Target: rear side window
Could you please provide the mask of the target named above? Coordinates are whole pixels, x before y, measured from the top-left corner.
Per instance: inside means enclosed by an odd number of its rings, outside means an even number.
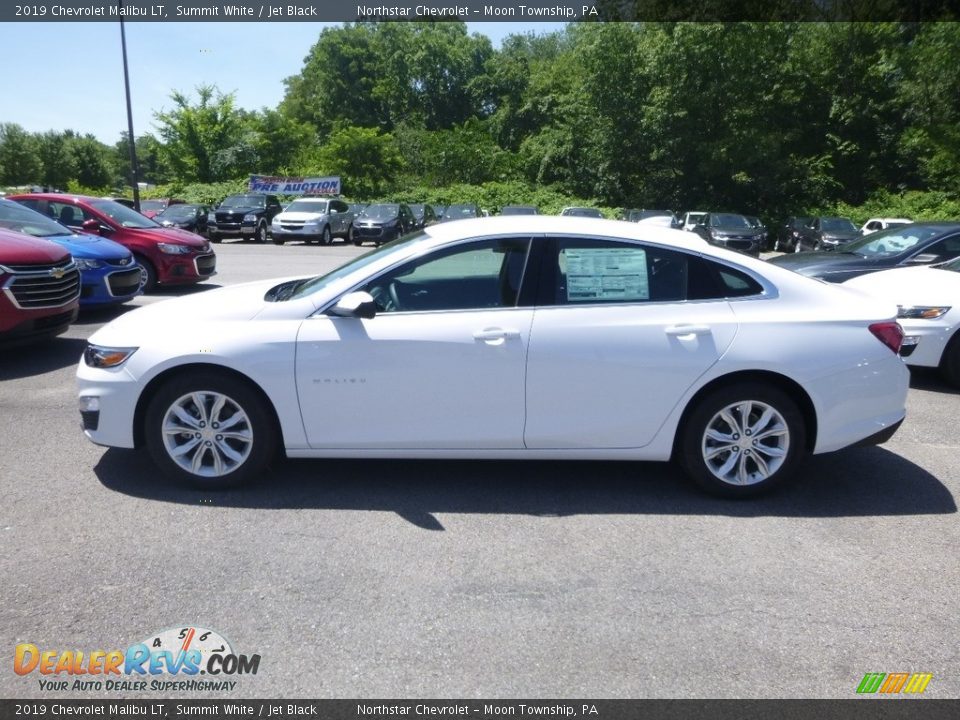
[[[547,257],[548,266],[541,297],[542,304],[561,305],[620,303],[667,302],[731,298],[760,294],[764,291],[757,281],[739,270],[684,252],[636,243],[591,239],[564,239],[557,240],[557,251]]]

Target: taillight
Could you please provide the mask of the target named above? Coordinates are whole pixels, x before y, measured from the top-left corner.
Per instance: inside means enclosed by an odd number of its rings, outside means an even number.
[[[871,324],[869,328],[873,335],[896,354],[899,353],[904,337],[903,331],[900,325],[896,322],[883,322]]]

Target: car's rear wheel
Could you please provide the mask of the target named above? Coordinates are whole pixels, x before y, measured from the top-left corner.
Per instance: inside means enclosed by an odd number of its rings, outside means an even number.
[[[805,453],[806,436],[804,420],[796,402],[780,389],[756,382],[742,382],[718,389],[700,400],[680,430],[677,460],[689,476],[702,488],[713,494],[732,498],[752,496],[768,491],[788,479],[796,470]]]
[[[258,392],[246,382],[211,371],[205,370],[175,377],[160,388],[149,403],[145,418],[146,443],[151,456],[164,471],[180,481],[204,488],[222,488],[242,484],[258,476],[275,454],[277,435],[272,416]]]
[[[135,255],[135,259],[141,270],[141,292],[146,293],[152,291],[157,285],[158,281],[156,269],[150,260],[141,255]]]
[[[960,387],[960,331],[957,331],[949,342],[941,358],[940,369],[943,376],[950,384],[956,387]]]

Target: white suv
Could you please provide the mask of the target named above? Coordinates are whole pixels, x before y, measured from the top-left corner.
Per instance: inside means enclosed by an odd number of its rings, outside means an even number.
[[[860,235],[866,235],[881,230],[901,225],[911,224],[913,220],[902,218],[871,218],[864,224],[860,230]]]
[[[302,240],[306,243],[317,241],[324,245],[329,245],[334,237],[341,237],[348,241],[352,241],[354,214],[342,200],[312,197],[302,197],[293,201],[280,213],[273,218],[271,225],[271,235],[275,244],[281,245],[288,240]]]
[[[708,214],[707,211],[690,211],[685,214],[682,225],[682,229],[686,231],[692,231],[695,226]]]

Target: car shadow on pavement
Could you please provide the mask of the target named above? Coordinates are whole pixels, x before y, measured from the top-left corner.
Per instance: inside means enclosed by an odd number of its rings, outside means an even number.
[[[77,365],[86,345],[86,340],[60,336],[39,343],[2,349],[0,353],[0,382],[35,376]]]
[[[956,394],[960,395],[960,389],[952,386],[946,382],[938,370],[934,368],[911,368],[910,375],[910,388],[915,389],[948,394]]]
[[[173,503],[246,508],[392,511],[414,525],[429,530],[444,530],[437,513],[476,513],[517,514],[550,517],[597,514],[687,514],[750,517],[824,517],[946,514],[958,512],[951,492],[928,471],[881,447],[868,447],[808,459],[792,484],[769,496],[743,501],[720,500],[699,492],[671,466],[663,463],[548,461],[278,460],[257,483],[231,491],[202,491],[170,483],[142,451],[107,449],[94,471],[104,487],[127,495]]]

